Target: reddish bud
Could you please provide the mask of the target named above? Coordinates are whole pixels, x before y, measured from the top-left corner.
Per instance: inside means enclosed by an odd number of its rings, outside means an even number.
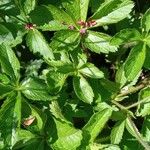
[[[30,30],[34,29],[36,26],[35,24],[29,23],[25,25],[25,29]]]
[[[80,29],[80,34],[82,35],[86,34],[87,30],[85,28],[81,28],[83,29]]]
[[[82,26],[86,26],[86,23],[83,21],[81,20],[77,22],[78,24],[78,25]]]
[[[74,30],[76,28],[72,25],[71,25],[68,27],[70,30]]]

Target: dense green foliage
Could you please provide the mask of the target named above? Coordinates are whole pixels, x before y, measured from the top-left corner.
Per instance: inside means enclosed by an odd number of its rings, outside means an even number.
[[[150,1],[143,2],[139,0],[134,1],[130,0],[43,0],[0,0],[0,107],[0,149],[3,150],[136,150],[150,150],[150,50]]]

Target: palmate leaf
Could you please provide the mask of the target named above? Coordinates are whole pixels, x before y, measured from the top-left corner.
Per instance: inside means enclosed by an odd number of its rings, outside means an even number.
[[[135,29],[126,29],[122,30],[114,36],[111,40],[111,44],[114,45],[119,45],[124,44],[129,42],[140,41],[142,39],[141,35],[139,31]]]
[[[111,37],[105,34],[92,31],[88,31],[87,36],[86,38],[85,36],[84,46],[88,48],[92,51],[98,53],[106,53],[113,52],[117,51],[117,47],[115,46],[110,45],[110,43],[109,42]]]
[[[150,28],[150,10],[149,8],[143,16],[141,21],[141,25],[144,30],[144,31],[149,32]]]
[[[21,86],[23,90],[22,91],[22,92],[28,99],[40,101],[40,100],[43,101],[50,101],[56,98],[56,97],[51,96],[48,92],[48,89],[46,83],[45,84],[44,80],[36,78],[29,78],[29,79],[24,81],[22,84],[22,86]]]
[[[94,114],[90,119],[87,124],[83,127],[82,132],[83,130],[83,142],[81,146],[84,147],[88,145],[88,144],[93,142],[98,135],[102,130],[104,127],[106,123],[109,119],[111,117],[112,111],[110,108],[107,108]]]
[[[47,60],[52,59],[54,59],[54,56],[52,50],[49,46],[48,44],[41,33],[36,29],[32,29],[34,30],[30,30],[28,33],[26,38],[27,44],[30,50],[34,52],[32,53],[38,53],[43,56],[43,58]]]
[[[20,128],[21,118],[21,95],[19,92],[18,94],[14,93],[8,97],[2,106],[0,110],[0,133],[4,143],[5,147],[9,147],[11,149],[16,142],[17,138],[17,133],[16,131]]]
[[[79,146],[81,143],[82,138],[82,134],[81,130],[76,129],[71,125],[61,121],[57,119],[54,119],[56,126],[58,139],[52,144],[51,145],[52,148],[58,150],[76,150]]]
[[[20,64],[15,54],[11,48],[10,47],[3,44],[1,44],[0,47],[0,61],[3,71],[4,72],[11,78],[13,82],[17,81],[18,78],[19,80],[20,73],[19,75],[20,68]]]
[[[73,84],[74,90],[79,99],[80,99],[86,103],[87,103],[91,104],[93,100],[94,96],[94,95],[93,91],[91,87],[85,78],[81,75],[79,76],[75,76],[73,79]]]
[[[144,101],[143,104],[139,104],[138,106],[137,113],[138,116],[143,116],[143,117],[147,115],[150,115],[150,87],[145,87],[147,88],[142,89],[139,94],[138,99],[139,103],[140,101]]]
[[[134,6],[133,2],[129,0],[105,0],[105,1],[94,14],[91,18],[92,19],[96,20],[97,24],[96,26],[101,26],[109,24],[116,23],[125,18],[126,18],[131,11]]]
[[[64,50],[66,51],[70,51],[74,50],[79,44],[80,42],[80,38],[79,34],[80,36],[79,32],[75,31],[64,30],[62,31],[56,32],[53,38],[52,39],[52,43],[51,41],[50,45],[54,52],[55,51],[60,51]]]
[[[125,121],[124,120],[122,121],[118,121],[112,129],[111,134],[111,143],[114,144],[119,144],[122,138],[124,131],[125,125]]]
[[[103,78],[104,76],[103,72],[98,69],[97,67],[90,63],[87,63],[84,65],[80,68],[79,67],[79,72],[82,74],[92,78]]]
[[[144,43],[140,43],[137,45],[131,50],[129,55],[127,59],[124,64],[125,77],[126,77],[128,81],[132,81],[138,74],[141,70],[145,60],[146,48],[145,44]]]

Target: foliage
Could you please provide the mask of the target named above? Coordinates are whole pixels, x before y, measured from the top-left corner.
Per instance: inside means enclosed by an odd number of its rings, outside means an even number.
[[[150,150],[150,76],[149,72],[150,66],[150,4],[145,4],[139,1],[125,0],[53,0],[49,1],[27,0],[0,0],[0,107],[0,149],[5,150],[88,150],[131,150],[135,149],[140,150]]]

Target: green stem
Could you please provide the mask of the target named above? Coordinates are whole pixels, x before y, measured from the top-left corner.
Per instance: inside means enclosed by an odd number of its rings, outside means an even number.
[[[139,101],[131,105],[126,107],[126,109],[130,109],[139,105],[139,104],[146,103],[148,102],[146,101],[150,99],[149,98],[145,98],[145,99]]]
[[[132,120],[131,119],[129,115],[128,117],[127,117],[131,125],[133,130],[134,130],[135,136],[135,137],[139,142],[145,149],[146,150],[150,150],[150,146],[143,140],[143,138],[139,132],[136,126]]]

